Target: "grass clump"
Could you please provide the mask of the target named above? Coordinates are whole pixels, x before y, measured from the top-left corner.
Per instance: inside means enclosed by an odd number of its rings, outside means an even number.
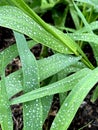
[[[1,99],[0,104],[0,121],[2,130],[12,130],[13,126],[11,114],[10,105],[14,104],[23,103],[23,124],[24,122],[23,130],[42,130],[43,124],[47,116],[52,103],[53,95],[58,93],[60,98],[60,108],[51,126],[50,130],[67,130],[69,127],[77,111],[84,99],[90,91],[98,81],[98,66],[97,68],[98,60],[98,38],[97,34],[98,24],[97,17],[98,19],[97,11],[98,13],[96,1],[72,0],[48,0],[50,1],[44,0],[35,1],[24,0],[1,0],[0,5],[0,26],[12,29],[17,43],[4,50],[0,54],[0,65],[2,66],[0,69],[1,80],[0,83],[0,95]],[[22,68],[5,77],[5,69],[9,62],[19,54],[22,65]],[[38,43],[42,43],[42,51],[38,61],[35,57],[31,52],[30,49],[31,48]],[[83,51],[86,45],[88,45],[92,48],[94,57],[95,64],[89,59]],[[43,20],[48,11],[51,13],[51,19],[48,23]],[[13,99],[9,99],[20,91],[24,91],[22,95]],[[94,101],[96,100],[98,96],[96,93],[98,89],[96,88],[93,95],[91,100]],[[53,55],[47,58],[46,57],[48,48],[51,48]],[[25,35],[31,39],[28,42],[24,36]],[[43,87],[39,82],[44,82]]]

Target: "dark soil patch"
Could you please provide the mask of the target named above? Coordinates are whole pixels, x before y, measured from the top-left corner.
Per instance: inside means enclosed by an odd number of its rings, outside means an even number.
[[[98,130],[98,99],[95,103],[91,103],[90,100],[93,89],[88,95],[83,103],[79,109],[75,117],[68,130],[77,130],[82,127],[85,126],[87,126],[82,130]],[[0,51],[1,51],[6,48],[10,45],[11,45],[15,42],[12,31],[11,30],[0,27]],[[16,105],[11,106],[12,111],[12,115],[14,124],[14,130],[22,130],[23,126],[22,111],[22,105],[20,104]],[[44,125],[43,130],[46,130],[46,127],[50,128],[52,122],[55,117],[58,110],[60,106],[59,103],[59,98],[57,94],[55,97],[54,95],[54,99],[52,104],[51,109],[47,118]],[[18,56],[17,58],[12,61],[7,67],[6,71],[6,75],[7,75],[20,68],[21,66],[20,61]],[[41,51],[41,46],[40,44],[31,49],[35,56],[38,58]],[[89,52],[85,51],[88,53],[91,53]],[[92,56],[92,54],[89,55]],[[19,94],[21,94],[20,92]]]

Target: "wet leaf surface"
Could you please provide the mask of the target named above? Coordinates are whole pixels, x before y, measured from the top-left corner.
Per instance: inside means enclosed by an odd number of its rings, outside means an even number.
[[[78,111],[75,117],[68,130],[76,130],[88,124],[88,126],[82,129],[85,130],[97,130],[98,128],[98,118],[97,120],[98,114],[98,99],[95,103],[91,103],[90,101],[91,95],[93,90],[92,90],[85,99]],[[12,108],[13,117],[14,125],[14,130],[22,130],[23,126],[22,117],[22,108],[21,104],[19,105],[13,105]],[[46,126],[50,127],[51,126],[51,122],[52,122],[59,108],[59,100],[57,95],[55,95],[55,98],[54,98],[52,106],[48,117],[47,118],[46,122],[45,120],[44,130]],[[8,45],[9,47],[9,43],[12,44],[10,40],[10,38],[6,43],[5,40],[3,40],[3,43],[1,49],[3,49],[7,47]],[[13,62],[9,64],[15,67],[14,69],[17,70],[19,66],[19,62]],[[5,29],[1,30],[7,33],[6,34],[10,35],[11,37],[12,35],[12,33],[9,33],[9,31]],[[11,72],[12,70],[13,72],[13,67],[11,71],[8,67],[8,69],[6,71],[7,74]],[[6,35],[3,34],[3,39],[7,39],[6,38]],[[21,93],[18,94],[21,95]],[[88,123],[91,122],[90,124]],[[0,34],[1,35],[1,32]],[[0,38],[1,40],[1,37]],[[6,47],[5,45],[6,44]],[[34,50],[33,51],[34,53]]]

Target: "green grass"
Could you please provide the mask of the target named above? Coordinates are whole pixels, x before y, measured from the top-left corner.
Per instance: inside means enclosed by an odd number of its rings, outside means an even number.
[[[32,2],[28,0],[22,1],[24,0],[0,0],[0,26],[12,29],[16,40],[15,44],[0,52],[0,74],[1,78],[0,85],[0,123],[3,130],[13,130],[12,114],[11,113],[10,105],[21,103],[23,103],[23,130],[42,130],[43,124],[48,115],[52,103],[53,95],[55,94],[59,94],[60,102],[60,108],[51,126],[50,130],[67,130],[69,127],[76,113],[84,99],[90,91],[98,81],[98,42],[98,22],[97,20],[98,16],[97,14],[98,12],[96,0],[91,0],[87,1],[81,0],[71,1],[65,0],[39,0],[39,3],[35,0]],[[21,60],[22,68],[5,77],[5,69],[8,64],[19,54]],[[87,57],[83,50],[87,44],[90,45],[93,51],[94,57],[93,59],[96,61],[96,65],[94,66]],[[35,56],[31,53],[30,49],[38,43],[41,43],[43,48],[39,57],[39,60],[36,60]],[[43,16],[50,10],[53,21],[52,25],[48,24],[40,17]],[[94,102],[98,97],[98,88],[97,86],[90,100]],[[47,47],[52,48],[53,55],[46,58],[44,57],[47,53]],[[10,98],[21,91],[23,91],[22,95],[13,99]],[[28,36],[31,40],[27,41],[23,34]],[[68,17],[73,25],[69,26]],[[59,7],[63,7],[63,12],[60,12]],[[67,34],[62,32],[66,30]],[[42,81],[43,85],[40,84]]]

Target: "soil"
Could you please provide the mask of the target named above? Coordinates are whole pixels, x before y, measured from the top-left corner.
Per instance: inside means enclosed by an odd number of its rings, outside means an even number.
[[[93,89],[87,96],[82,104],[79,109],[68,130],[79,130],[77,129],[86,130],[98,130],[98,99],[95,103],[91,103],[90,101],[91,95],[93,91]],[[11,45],[15,42],[12,31],[8,29],[1,27],[0,28],[0,51],[1,51]],[[14,130],[22,130],[23,126],[22,111],[22,104],[17,104],[19,105],[15,105],[11,106],[12,111],[12,115],[14,126]],[[58,94],[54,96],[53,102],[48,116],[44,124],[43,129],[44,130],[46,130],[46,127],[50,128],[52,122],[56,115],[57,111],[58,111],[60,106],[59,102],[59,98]],[[21,67],[19,57],[18,57],[15,59],[7,66],[6,71],[6,75],[7,75],[15,71]],[[37,45],[31,49],[32,53],[38,58],[41,51],[41,45],[39,44]],[[86,54],[87,52],[90,56],[92,56],[91,51],[87,50],[86,49]],[[81,128],[82,127],[83,127],[85,128]],[[19,94],[21,94],[20,92]],[[91,57],[90,58],[92,59]]]

